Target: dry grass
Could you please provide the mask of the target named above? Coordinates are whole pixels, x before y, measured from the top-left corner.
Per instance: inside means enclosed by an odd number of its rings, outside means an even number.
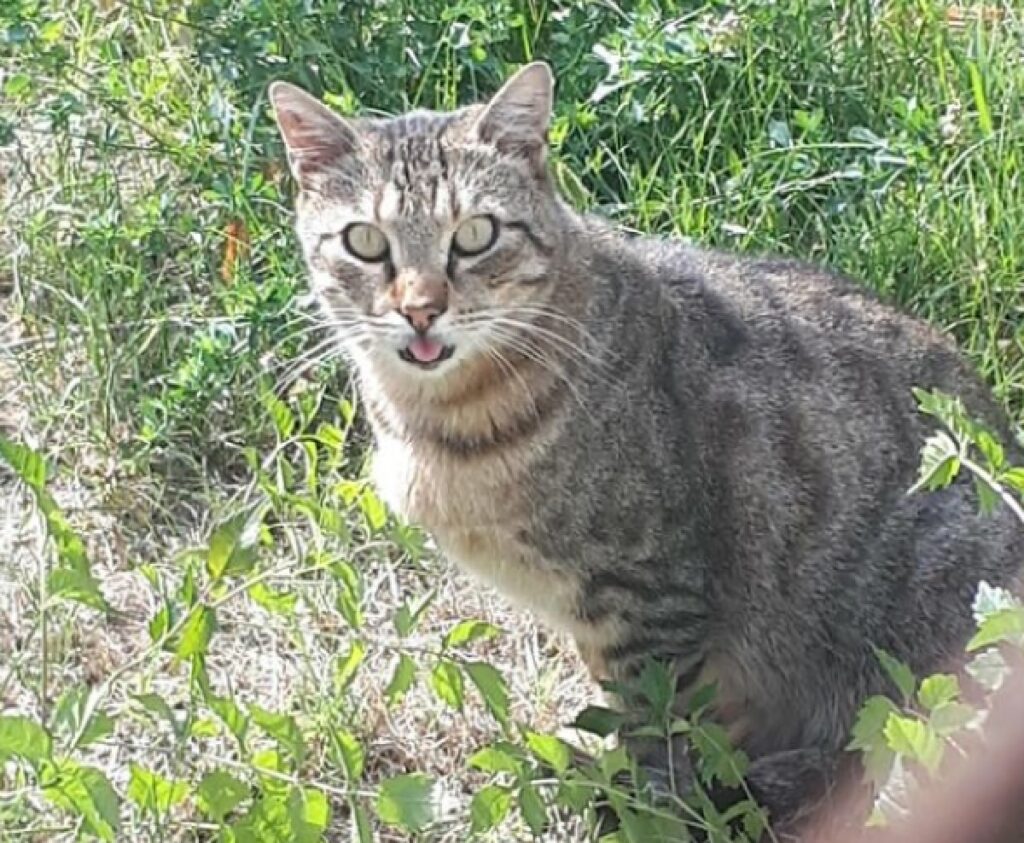
[[[603,210],[633,229],[682,235],[729,247],[822,259],[956,334],[1018,421],[1024,411],[1024,341],[1020,279],[1022,228],[1020,14],[1012,4],[919,2],[766,4],[757,0],[728,4],[542,4],[517,0],[418,3],[414,26],[402,4],[296,2],[156,4],[42,0],[25,25],[33,39],[6,42],[0,109],[0,431],[45,453],[55,468],[51,492],[83,539],[113,611],[109,618],[66,601],[39,607],[40,571],[54,562],[29,497],[0,466],[0,713],[47,714],[66,687],[102,688],[117,731],[75,757],[105,770],[123,798],[129,761],[190,781],[215,764],[254,782],[251,753],[243,758],[222,729],[183,742],[134,700],[137,693],[158,693],[181,719],[195,700],[186,668],[153,648],[146,624],[183,581],[182,551],[204,545],[213,526],[253,492],[246,447],[264,460],[277,442],[258,384],[281,396],[298,378],[336,398],[336,370],[297,363],[313,347],[296,312],[302,287],[278,142],[264,99],[268,81],[284,77],[334,94],[339,108],[396,112],[414,106],[445,107],[494,91],[508,69],[533,57],[550,59],[559,80],[554,162],[576,205]],[[382,704],[398,649],[424,655],[456,621],[477,616],[505,630],[498,639],[474,643],[471,652],[502,669],[516,718],[553,731],[597,695],[570,647],[430,554],[413,561],[394,547],[361,551],[337,541],[329,549],[349,556],[364,578],[366,660],[347,694],[335,694],[329,677],[353,638],[334,605],[338,584],[325,576],[299,575],[305,552],[326,540],[307,527],[288,526],[259,562],[273,586],[298,597],[294,618],[269,613],[242,592],[223,604],[207,663],[213,686],[240,702],[295,715],[311,744],[301,780],[332,795],[334,841],[348,832],[346,784],[327,740],[340,725],[364,741],[366,772],[354,786],[367,793],[388,774],[418,770],[440,778],[445,812],[432,839],[467,840],[466,800],[483,779],[465,770],[467,756],[500,733],[472,691],[456,713],[421,681],[399,707]],[[0,839],[71,840],[75,829],[8,765],[0,767]],[[162,827],[125,806],[123,840],[205,840],[213,833],[190,797]],[[413,636],[399,643],[391,619],[403,601],[432,590],[436,597]],[[26,3],[0,12],[0,35],[7,37]],[[357,446],[348,448],[343,476],[361,477]],[[552,840],[576,839],[579,829],[555,825]],[[512,840],[523,831],[506,824],[493,840]]]
[[[155,728],[132,701],[133,693],[159,693],[173,709],[188,705],[188,667],[165,673],[166,661],[144,660],[152,645],[146,625],[161,605],[141,565],[172,582],[180,576],[175,560],[182,551],[202,545],[210,526],[196,501],[177,501],[174,509],[194,517],[167,521],[168,502],[150,478],[122,477],[110,459],[82,444],[73,464],[64,463],[50,486],[57,503],[85,541],[93,567],[114,610],[109,621],[72,604],[57,604],[47,613],[46,700],[40,698],[42,653],[38,596],[39,567],[50,565],[46,536],[28,494],[0,467],[0,651],[7,655],[0,669],[0,712],[26,713],[43,719],[63,690],[76,686],[99,688],[116,675],[108,711],[120,715],[116,732],[88,752],[82,759],[101,768],[119,790],[127,786],[127,760],[170,774],[175,746],[166,724]],[[372,646],[349,694],[366,752],[365,785],[399,773],[421,771],[439,778],[441,819],[437,841],[465,840],[468,800],[483,778],[466,770],[467,757],[500,735],[497,724],[474,699],[460,713],[441,703],[424,683],[418,683],[398,707],[388,707],[383,694],[397,657],[390,619],[403,600],[431,589],[436,595],[415,635],[402,644],[404,651],[435,648],[443,632],[464,618],[478,618],[501,628],[502,635],[477,647],[474,654],[499,667],[508,682],[514,718],[555,733],[597,695],[570,643],[550,636],[526,613],[516,610],[440,559],[429,558],[414,566],[398,564],[379,554],[367,554],[360,568],[365,580],[365,627]],[[301,714],[312,724],[332,705],[323,681],[352,640],[331,604],[329,584],[292,579],[286,559],[278,559],[284,573],[270,583],[303,595],[294,621],[271,614],[249,599],[226,602],[207,668],[216,689],[242,704]],[[60,429],[39,435],[24,399],[31,392],[22,377],[24,359],[9,353],[0,359],[0,394],[5,395],[1,428],[7,436],[59,453],[68,432]],[[208,742],[189,762],[197,771],[231,762],[232,750],[225,738]],[[202,834],[181,811],[181,826],[165,840],[193,839]],[[565,840],[574,835],[571,824],[553,826],[552,839]],[[345,813],[336,813],[335,834],[349,832]],[[5,335],[17,346],[14,320],[7,315]],[[380,829],[380,840],[406,839],[400,834]],[[46,839],[70,839],[71,830]],[[37,808],[45,814],[46,805],[33,796]]]

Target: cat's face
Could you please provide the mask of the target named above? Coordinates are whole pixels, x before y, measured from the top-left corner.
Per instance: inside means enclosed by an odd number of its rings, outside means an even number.
[[[414,112],[391,120],[344,121],[297,88],[278,82],[269,91],[294,175],[301,188],[297,209],[297,227],[315,290],[333,326],[356,361],[384,367],[399,377],[417,379],[447,377],[467,362],[487,355],[495,359],[528,345],[523,330],[548,306],[552,285],[552,269],[565,216],[545,168],[546,132],[551,110],[552,79],[546,65],[534,63],[521,71],[485,106],[474,106],[451,113]]]

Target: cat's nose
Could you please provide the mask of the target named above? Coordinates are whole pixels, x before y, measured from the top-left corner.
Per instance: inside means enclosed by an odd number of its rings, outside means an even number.
[[[408,306],[403,303],[400,312],[418,333],[425,333],[439,316],[445,311],[446,307],[440,303],[435,304],[431,303],[418,306]]]
[[[409,272],[401,274],[398,281],[398,310],[418,333],[425,333],[437,318],[448,309],[448,285],[445,279],[429,275]]]

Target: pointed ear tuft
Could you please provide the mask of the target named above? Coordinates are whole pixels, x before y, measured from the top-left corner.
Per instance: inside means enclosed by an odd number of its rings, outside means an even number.
[[[548,127],[552,113],[554,81],[550,67],[545,62],[534,62],[524,67],[505,83],[484,108],[474,125],[475,134],[481,141],[495,145],[504,152],[542,158],[546,150]]]
[[[328,171],[335,169],[357,148],[358,138],[352,126],[302,89],[285,82],[278,81],[271,84],[268,94],[280,132],[287,148],[290,167],[295,178],[303,188],[314,189]]]

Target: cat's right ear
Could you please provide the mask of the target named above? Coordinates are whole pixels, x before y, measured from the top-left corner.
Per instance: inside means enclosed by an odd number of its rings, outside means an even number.
[[[279,81],[271,84],[268,93],[279,129],[287,149],[289,162],[293,175],[302,188],[314,190],[326,174],[342,165],[345,158],[354,153],[359,139],[352,126],[305,91],[289,83]]]
[[[493,144],[507,154],[521,154],[542,162],[546,152],[548,127],[552,112],[554,80],[551,69],[546,63],[538,61],[525,66],[509,79],[484,107],[474,125],[474,132],[480,140]]]

